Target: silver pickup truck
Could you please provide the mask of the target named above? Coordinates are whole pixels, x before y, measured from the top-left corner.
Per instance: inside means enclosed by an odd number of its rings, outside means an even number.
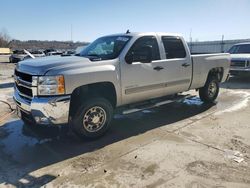
[[[55,125],[68,124],[76,134],[86,138],[95,138],[104,134],[108,128],[115,109],[124,109],[127,113],[130,108],[138,105],[147,103],[161,105],[166,96],[172,95],[193,89],[199,90],[199,94],[202,101],[210,103],[216,99],[219,91],[219,83],[226,81],[229,72],[230,62],[230,58],[229,54],[195,55],[191,56],[187,44],[181,36],[173,34],[163,33],[126,33],[106,36],[99,38],[89,45],[79,54],[75,56],[63,57],[51,57],[31,59],[19,62],[15,70],[15,89],[14,96],[19,114],[25,123],[46,124]]]

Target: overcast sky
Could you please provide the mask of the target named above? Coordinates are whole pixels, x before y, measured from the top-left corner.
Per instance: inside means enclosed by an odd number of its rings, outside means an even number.
[[[71,40],[71,24],[73,29],[73,41],[91,41],[102,35],[125,32],[128,28],[132,31],[155,31],[181,33],[189,41],[190,32],[193,40],[219,40],[224,33],[226,39],[250,38],[250,26],[249,22],[250,0],[153,0],[70,0],[10,0],[0,0],[0,29],[5,28],[11,37],[16,39],[23,40],[37,39],[42,40]]]

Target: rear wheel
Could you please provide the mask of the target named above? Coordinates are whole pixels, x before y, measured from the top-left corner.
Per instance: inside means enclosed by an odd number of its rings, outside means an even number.
[[[218,95],[219,91],[219,83],[217,78],[213,77],[209,77],[206,82],[205,86],[199,89],[199,95],[201,100],[206,103],[210,103],[214,102]]]
[[[85,138],[92,139],[97,138],[105,134],[109,127],[113,114],[113,108],[110,102],[104,98],[90,98],[85,101],[78,109],[76,114],[73,118],[72,124],[71,125],[73,130],[75,134],[83,138]]]

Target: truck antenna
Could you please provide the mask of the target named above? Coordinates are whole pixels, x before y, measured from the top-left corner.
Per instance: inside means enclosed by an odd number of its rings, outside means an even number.
[[[129,34],[130,33],[129,28],[126,32],[126,34]]]

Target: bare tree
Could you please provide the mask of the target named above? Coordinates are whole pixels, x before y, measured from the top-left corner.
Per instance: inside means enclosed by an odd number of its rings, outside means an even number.
[[[2,31],[0,33],[0,47],[9,47],[9,44],[11,39],[6,29],[2,29]]]

